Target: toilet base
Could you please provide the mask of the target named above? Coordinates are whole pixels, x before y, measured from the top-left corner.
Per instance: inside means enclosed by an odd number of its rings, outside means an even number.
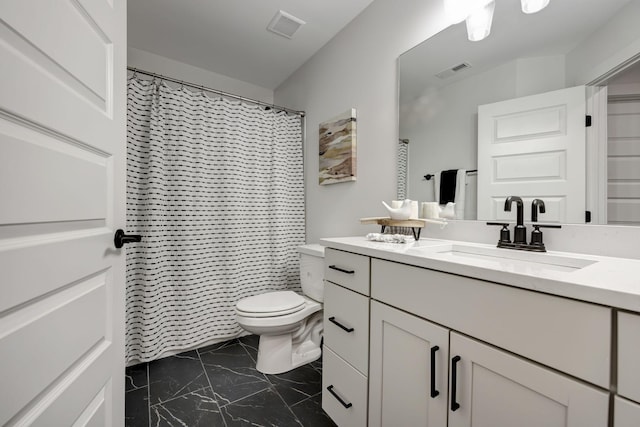
[[[270,335],[264,334],[260,336],[256,369],[260,372],[266,374],[280,374],[316,360],[320,358],[321,354],[320,342],[322,331],[322,312],[314,314],[299,330],[290,333],[275,335]]]

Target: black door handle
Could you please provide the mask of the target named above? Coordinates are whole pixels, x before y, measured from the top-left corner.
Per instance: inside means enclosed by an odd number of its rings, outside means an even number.
[[[460,355],[453,357],[452,362],[452,368],[451,401],[451,411],[453,412],[460,408],[460,404],[456,401],[457,385],[457,364],[461,359]]]
[[[331,385],[327,387],[327,389],[343,406],[348,409],[349,408],[353,405],[349,402],[345,402],[337,393],[333,391],[334,386],[332,385]]]
[[[115,233],[114,238],[114,244],[117,249],[121,248],[124,244],[136,242],[140,242],[142,237],[141,235],[127,235],[122,229],[118,229]]]
[[[328,320],[336,325],[348,333],[350,333],[354,331],[354,328],[350,327],[347,327],[336,321],[334,316],[330,317],[329,316]]]
[[[436,397],[440,394],[438,390],[436,390],[436,353],[439,349],[439,346],[435,346],[431,348],[431,379],[430,377],[431,392],[430,394],[432,398]]]

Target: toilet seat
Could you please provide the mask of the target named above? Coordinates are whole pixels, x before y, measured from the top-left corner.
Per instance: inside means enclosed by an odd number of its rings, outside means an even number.
[[[241,299],[236,306],[236,311],[238,315],[245,317],[261,318],[283,316],[295,313],[304,309],[306,304],[305,298],[298,294],[292,291],[274,291]]]

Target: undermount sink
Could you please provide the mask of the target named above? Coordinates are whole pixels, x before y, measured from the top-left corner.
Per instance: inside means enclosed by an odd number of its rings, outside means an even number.
[[[445,245],[429,247],[416,247],[408,249],[407,254],[412,255],[437,255],[441,259],[445,257],[453,261],[460,262],[470,261],[473,265],[486,266],[503,270],[516,272],[525,271],[531,273],[542,271],[570,272],[578,270],[598,262],[587,258],[562,256],[553,254],[505,249],[495,247],[479,246],[453,243]]]

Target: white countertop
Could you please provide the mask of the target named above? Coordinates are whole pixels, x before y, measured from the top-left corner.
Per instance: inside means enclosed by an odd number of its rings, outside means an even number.
[[[435,239],[424,239],[410,243],[389,243],[369,241],[364,237],[322,238],[320,244],[332,248],[377,258],[513,286],[517,287],[604,305],[640,312],[640,260],[549,251],[544,254],[506,249],[498,249],[491,245]],[[474,248],[481,252],[489,247],[491,251],[507,251],[505,257],[520,257],[522,262],[505,259],[503,263],[499,257],[466,256],[453,256],[447,250],[454,245],[462,245],[467,248]],[[555,256],[567,262],[575,260],[576,265],[592,263],[581,268],[553,268],[553,263],[539,265],[536,260],[547,260]]]

